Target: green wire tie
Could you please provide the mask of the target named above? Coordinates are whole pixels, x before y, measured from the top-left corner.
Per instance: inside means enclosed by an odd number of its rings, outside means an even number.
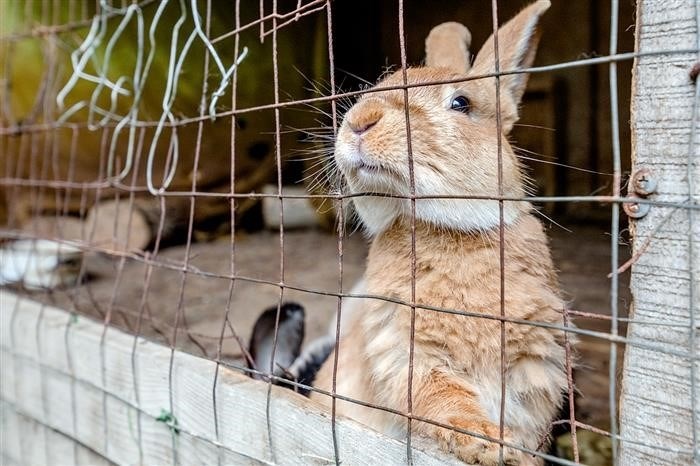
[[[157,418],[156,416],[156,421],[165,423],[170,428],[173,433],[178,434],[180,433],[180,429],[179,429],[177,420],[171,412],[161,408],[161,413]]]

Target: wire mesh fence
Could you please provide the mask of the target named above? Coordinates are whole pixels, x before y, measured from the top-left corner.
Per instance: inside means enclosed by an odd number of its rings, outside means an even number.
[[[411,50],[408,44],[424,43],[407,18],[439,16],[414,2],[380,3],[383,29],[365,34],[395,45],[396,70],[345,91],[341,80],[365,81],[339,66],[340,51],[365,56],[347,35],[358,33],[343,2],[312,0],[258,2],[166,1],[98,1],[3,2],[0,34],[1,176],[0,283],[15,293],[67,311],[62,338],[70,365],[80,365],[71,334],[85,314],[100,322],[98,371],[90,384],[104,389],[128,372],[124,398],[139,416],[127,424],[138,455],[124,460],[106,440],[122,423],[111,419],[110,396],[102,392],[96,443],[85,445],[109,461],[144,463],[149,421],[162,424],[172,437],[170,461],[187,463],[185,434],[218,448],[218,463],[360,463],[362,443],[343,450],[344,432],[357,442],[341,419],[352,418],[399,441],[405,462],[429,464],[425,451],[479,464],[633,464],[641,457],[676,464],[697,462],[696,349],[697,276],[697,160],[698,92],[689,71],[700,56],[697,2],[639,3],[634,51],[620,48],[620,4],[610,0],[607,53],[534,65],[539,38],[555,31],[537,24],[550,6],[547,0],[517,7],[495,0],[448,7],[479,19],[488,35],[480,52],[470,52],[471,31],[456,23],[443,23],[428,33],[424,50]],[[559,135],[578,123],[573,106],[559,100],[578,92],[561,87],[556,72],[580,73],[604,69],[588,83],[608,80],[603,106],[588,116],[605,115],[605,159],[583,164],[549,161],[554,173],[532,171],[541,188],[527,185],[525,148],[516,154],[509,137],[523,107],[554,101],[550,124]],[[42,306],[36,315],[36,361],[22,360],[24,307],[4,294],[2,357],[15,361],[3,387],[3,413],[17,412],[40,423],[54,415],[46,390],[53,376],[51,345],[41,337],[56,316]],[[245,406],[245,399],[219,398],[228,370],[262,380],[252,386],[265,396],[265,447],[254,457],[233,456],[223,440],[227,413]],[[328,412],[332,457],[299,456],[274,438],[299,405],[278,408],[275,384],[304,394],[323,405],[310,408]],[[575,255],[576,233],[557,244],[553,263],[543,225],[557,224],[561,205],[605,209],[609,240],[605,256]],[[607,289],[580,287],[608,309],[573,308],[557,283],[558,258],[573,258],[572,277],[591,263],[609,260]],[[183,376],[178,361],[181,349],[213,362],[196,394],[213,406],[206,439],[178,396]],[[43,399],[35,413],[19,412],[24,363],[36,365]],[[602,189],[548,189],[567,169],[609,179]],[[167,405],[147,406],[145,379],[167,388]],[[74,391],[69,403],[72,428],[59,433],[77,440],[81,410]],[[145,339],[170,349],[166,359],[143,360]],[[632,82],[631,147],[620,111]],[[652,81],[663,66],[680,68],[663,90]],[[627,314],[626,272],[631,268],[637,312]],[[127,349],[131,361],[122,368],[109,361],[115,345]],[[666,381],[643,361],[679,367]],[[39,455],[23,443],[15,462],[30,463]],[[554,5],[555,19],[577,27],[563,6]],[[671,427],[654,423],[670,413],[683,419]],[[618,77],[618,68],[635,63],[634,77]],[[633,255],[619,246],[632,229]],[[661,18],[671,13],[678,28],[667,31]],[[590,14],[608,20],[597,1]],[[673,158],[672,166],[654,156],[654,150]],[[384,452],[377,457],[392,463],[400,457]],[[604,384],[595,396],[582,386]],[[645,396],[654,414],[637,406]],[[584,372],[592,364],[608,374]],[[43,463],[52,461],[47,439]],[[554,141],[550,150],[568,149]],[[621,388],[623,352],[626,366]]]

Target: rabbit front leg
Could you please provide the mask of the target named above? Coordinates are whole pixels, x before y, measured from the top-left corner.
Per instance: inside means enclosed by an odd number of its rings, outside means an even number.
[[[499,425],[492,422],[479,402],[476,392],[460,379],[440,369],[434,369],[414,389],[413,412],[416,416],[433,420],[442,424],[493,439],[499,439]],[[499,443],[424,422],[417,422],[415,431],[437,441],[442,449],[455,455],[467,463],[483,465],[499,465]],[[503,460],[506,465],[536,465],[533,460],[516,449],[503,447]],[[502,439],[507,443],[514,443],[511,433],[506,427]]]

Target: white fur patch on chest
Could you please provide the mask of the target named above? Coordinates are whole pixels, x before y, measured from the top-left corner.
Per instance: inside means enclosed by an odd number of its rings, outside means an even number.
[[[486,231],[497,227],[500,223],[500,217],[498,201],[477,199],[417,199],[415,215],[417,220],[423,221],[439,227],[465,232],[474,231]],[[376,236],[388,228],[398,218],[410,219],[412,214],[410,201],[406,199],[395,198],[369,197],[367,198],[354,198],[354,205],[367,233],[371,236]],[[515,202],[505,202],[504,207],[504,224],[511,224],[516,220],[520,212]]]
[[[401,199],[376,197],[368,198],[357,197],[353,202],[358,214],[367,233],[371,236],[375,236],[387,229],[402,212]]]

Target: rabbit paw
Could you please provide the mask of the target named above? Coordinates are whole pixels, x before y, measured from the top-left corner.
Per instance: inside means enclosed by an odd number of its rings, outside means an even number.
[[[484,466],[499,466],[500,447],[499,443],[456,432],[452,432],[447,441],[446,449],[468,464],[476,464]],[[529,456],[518,450],[508,447],[503,447],[503,464],[510,466],[530,466],[531,462]],[[495,439],[499,439],[499,427],[489,423],[476,424],[472,423],[465,423],[465,425],[454,425],[462,428]],[[514,443],[510,432],[506,428],[503,439],[507,443]]]

